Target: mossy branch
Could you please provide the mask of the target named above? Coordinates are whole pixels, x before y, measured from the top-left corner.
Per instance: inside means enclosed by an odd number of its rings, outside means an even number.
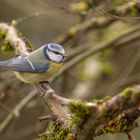
[[[56,120],[52,120],[52,121],[49,126],[47,132],[42,135],[41,135],[40,139],[46,140],[50,140],[54,139],[58,137],[61,139],[75,139],[82,140],[91,139],[94,137],[99,136],[103,134],[110,133],[118,133],[122,132],[127,133],[134,129],[137,125],[138,124],[134,121],[139,117],[140,113],[140,106],[139,108],[140,100],[140,86],[136,86],[131,88],[127,88],[120,93],[113,97],[107,98],[109,99],[102,100],[102,102],[83,102],[79,100],[70,100],[60,97],[54,93],[55,92],[51,90],[44,96],[46,102],[52,105],[50,107],[56,117]],[[66,135],[61,135],[61,134],[65,134]]]

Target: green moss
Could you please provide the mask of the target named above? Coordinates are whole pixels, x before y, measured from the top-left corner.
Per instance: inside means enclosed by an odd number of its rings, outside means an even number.
[[[112,117],[113,119],[116,115],[117,110],[121,110],[119,109],[123,107],[121,106],[127,106],[127,108],[130,104],[131,105],[135,103],[137,103],[136,100],[140,101],[140,95],[137,90],[135,90],[132,88],[127,88],[121,93],[120,94],[120,99],[119,97],[114,100],[114,102],[118,102],[118,100],[122,100],[121,103],[120,103],[115,106],[112,107],[114,108],[109,108],[105,107],[103,108],[104,110],[99,114],[98,118],[100,121],[100,117],[104,116],[104,117],[106,121],[107,120],[110,120],[107,123],[97,128],[96,132],[95,133],[96,136],[99,135],[97,136],[108,133],[113,133],[128,132],[134,129],[133,120],[128,118],[126,114],[125,116],[125,113],[115,119],[111,120]],[[108,115],[108,114],[112,116],[111,117],[109,116]],[[103,115],[107,115],[105,116]]]
[[[67,138],[67,140],[74,140],[74,137],[72,133],[68,133]]]
[[[73,114],[71,118],[71,121],[72,125],[76,125],[80,127],[81,125],[82,127],[82,124],[86,121],[87,117],[88,117],[92,114],[92,110],[93,111],[91,107],[86,105],[83,103],[79,101],[80,102],[72,102],[69,104],[69,108],[70,110]]]
[[[124,90],[122,92],[119,96],[121,97],[122,103],[122,104],[127,105],[129,105],[129,103],[132,104],[129,102],[127,101],[133,101],[131,100],[132,96],[132,95],[134,92],[133,88],[128,88],[130,87],[127,88]]]
[[[138,91],[133,89],[134,88],[126,88],[122,93],[121,95],[120,93],[121,98],[123,99],[125,104],[127,105],[132,104],[132,103],[137,104],[137,101],[138,103],[140,99],[140,95]],[[129,101],[129,102],[128,103],[128,101]]]
[[[114,134],[115,133],[126,132],[124,133],[132,131],[134,128],[133,123],[125,118],[119,118],[121,119],[117,119],[113,121],[109,121],[106,125],[103,125],[97,128],[97,130],[95,132],[95,136],[99,136],[107,133],[111,133]]]
[[[48,133],[40,134],[39,136],[39,140],[63,140],[68,139],[66,140],[71,140],[73,136],[69,129],[67,128],[63,128],[62,124],[58,122],[57,123],[53,123],[50,125],[49,125],[48,129]]]
[[[126,88],[122,93],[122,95],[126,96],[124,97],[129,96],[133,93],[134,93],[134,89],[130,87]]]
[[[109,96],[107,96],[102,99],[93,99],[92,102],[94,103],[101,104],[106,101],[110,99],[112,97]]]
[[[74,113],[77,113],[78,116],[82,116],[89,115],[91,112],[91,108],[80,101],[78,102],[70,102],[69,106],[70,110]]]
[[[6,52],[10,52],[15,50],[13,48],[8,41],[4,41],[4,42],[1,48],[1,51]]]
[[[47,137],[45,133],[41,134],[39,134],[39,139],[36,140],[47,140]]]
[[[4,39],[6,35],[7,31],[1,30],[0,31],[0,39]]]

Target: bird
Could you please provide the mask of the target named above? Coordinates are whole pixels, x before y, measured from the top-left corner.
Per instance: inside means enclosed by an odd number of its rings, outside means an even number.
[[[53,43],[48,43],[30,53],[26,56],[18,56],[8,60],[0,61],[0,68],[9,70],[14,71],[17,77],[18,78],[22,81],[26,83],[32,84],[36,84],[41,82],[50,80],[56,76],[62,66],[66,56],[64,48],[61,45]]]

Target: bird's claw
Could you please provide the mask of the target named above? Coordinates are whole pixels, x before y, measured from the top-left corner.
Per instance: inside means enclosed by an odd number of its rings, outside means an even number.
[[[38,84],[40,85],[37,85],[37,87],[40,93],[41,93],[40,96],[43,97],[47,92],[48,88],[44,85],[42,84],[48,84],[51,88],[51,85],[49,81],[43,81]]]

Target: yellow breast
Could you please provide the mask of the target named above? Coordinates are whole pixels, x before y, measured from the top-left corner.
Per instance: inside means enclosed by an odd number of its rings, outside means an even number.
[[[37,83],[43,81],[52,79],[55,75],[56,77],[56,75],[59,71],[62,65],[60,62],[60,64],[52,62],[51,63],[49,68],[46,72],[42,73],[36,73],[22,72],[15,72],[15,73],[17,77],[18,78],[23,81],[27,83]]]

